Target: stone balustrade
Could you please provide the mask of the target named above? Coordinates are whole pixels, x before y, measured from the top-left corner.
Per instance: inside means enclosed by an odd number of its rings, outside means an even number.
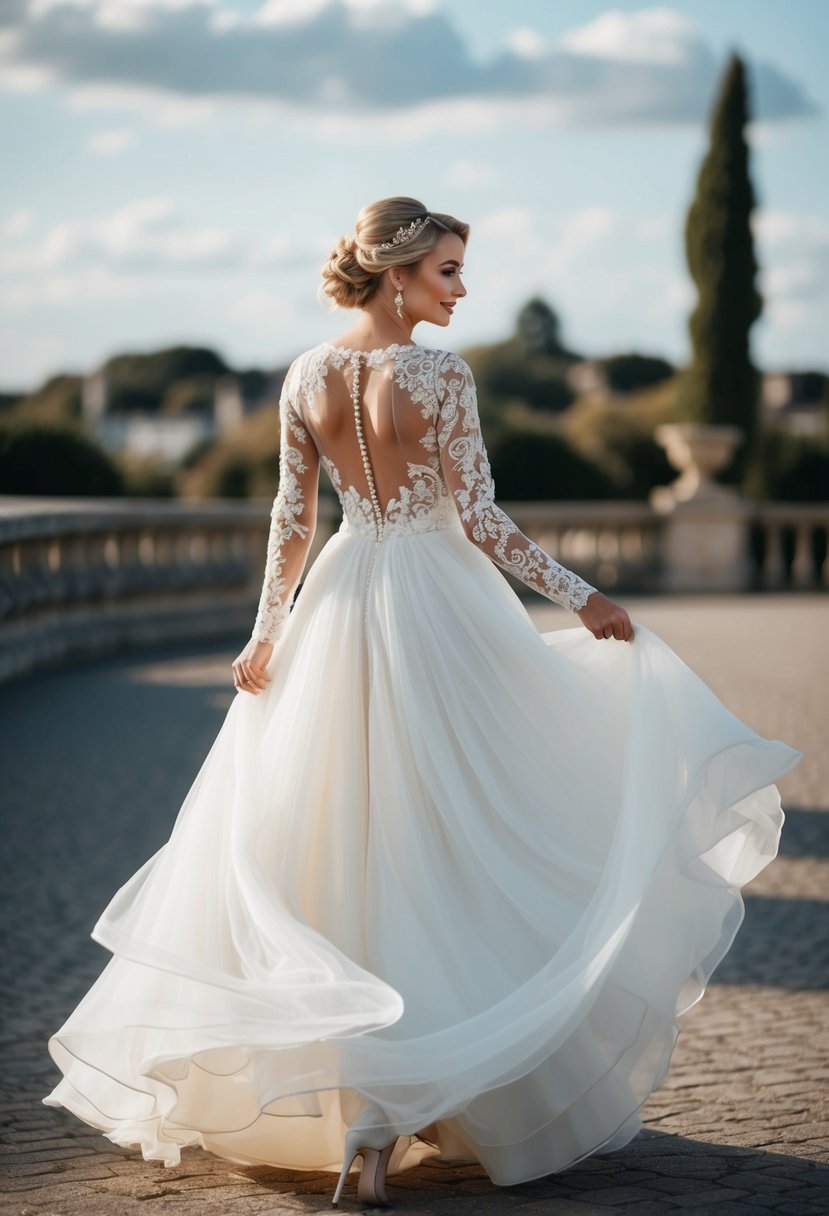
[[[252,627],[264,569],[271,503],[215,501],[195,504],[161,500],[41,499],[0,497],[0,680],[62,661],[187,639],[246,635]],[[500,504],[524,532],[564,564],[610,594],[699,590],[825,589],[829,583],[829,504],[697,504],[675,513],[662,513],[643,502],[600,501],[592,502],[505,502]],[[322,495],[309,565],[341,520],[337,501]],[[726,525],[729,537],[743,537],[741,562],[719,562],[727,581],[711,579],[707,554],[716,553]],[[522,595],[527,589],[510,576],[511,585]]]
[[[252,627],[263,576],[271,503],[218,501],[190,504],[162,500],[40,499],[0,497],[0,680],[60,661],[172,641],[246,634]],[[319,523],[309,561],[314,557],[341,517],[333,500],[320,497]]]
[[[812,504],[772,503],[755,508],[752,519],[753,585],[767,590],[792,589],[827,589],[829,581],[829,503]]]

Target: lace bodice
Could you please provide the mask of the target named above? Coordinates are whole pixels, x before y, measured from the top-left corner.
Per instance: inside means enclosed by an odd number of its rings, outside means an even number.
[[[460,526],[470,540],[500,566],[537,591],[573,611],[583,607],[594,588],[531,541],[495,502],[495,490],[479,420],[474,379],[468,364],[457,354],[406,343],[366,352],[323,343],[299,356],[290,366],[280,397],[279,486],[272,510],[264,582],[252,637],[273,642],[280,636],[304,568],[316,524],[319,467],[324,467],[338,496],[343,514],[340,531],[380,543],[413,534]]]

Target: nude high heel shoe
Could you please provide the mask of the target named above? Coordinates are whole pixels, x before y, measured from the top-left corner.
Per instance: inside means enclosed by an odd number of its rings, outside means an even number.
[[[359,1155],[362,1159],[357,1191],[357,1198],[364,1203],[374,1206],[389,1206],[385,1188],[385,1178],[387,1166],[398,1138],[379,1149],[359,1144],[359,1140],[366,1135],[365,1129],[356,1129],[348,1132],[346,1136],[343,1167],[332,1200],[332,1206],[337,1207],[345,1181],[355,1157]]]

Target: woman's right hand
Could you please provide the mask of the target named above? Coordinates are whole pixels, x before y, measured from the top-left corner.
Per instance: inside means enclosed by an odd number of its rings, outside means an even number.
[[[584,607],[575,611],[581,622],[599,640],[612,638],[632,642],[634,635],[633,625],[626,610],[599,591],[595,591],[590,594]]]
[[[252,638],[233,663],[232,668],[235,688],[240,691],[244,691],[256,695],[265,688],[272,676],[265,670],[273,651],[273,643],[261,641]]]

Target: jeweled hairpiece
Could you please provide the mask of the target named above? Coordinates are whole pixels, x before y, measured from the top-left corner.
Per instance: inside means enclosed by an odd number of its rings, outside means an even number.
[[[374,255],[382,251],[390,250],[411,240],[418,234],[426,223],[430,220],[431,216],[427,215],[413,220],[410,224],[401,226],[397,231],[391,241],[384,242],[372,248],[371,254]]]

